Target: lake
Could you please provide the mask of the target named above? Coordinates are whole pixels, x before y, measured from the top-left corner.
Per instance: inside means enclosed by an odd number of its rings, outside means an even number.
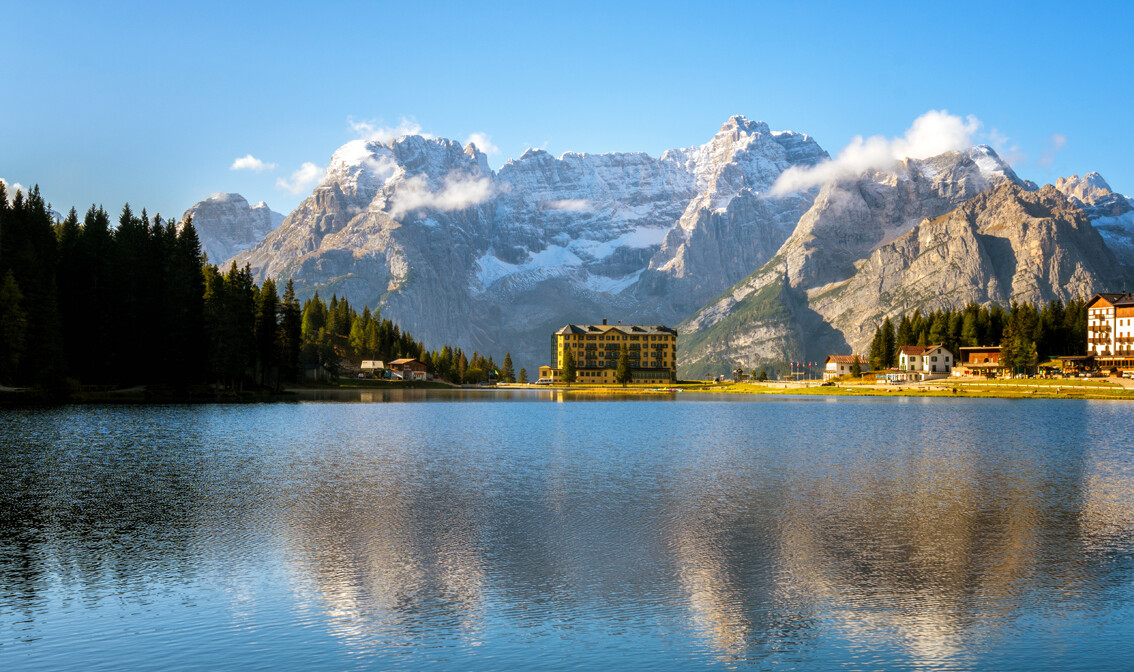
[[[573,398],[554,392],[313,392],[302,402],[246,405],[78,406],[0,411],[0,670],[266,670],[735,669],[945,670],[1134,669],[1134,406],[1122,402],[754,397],[684,394],[646,398]]]

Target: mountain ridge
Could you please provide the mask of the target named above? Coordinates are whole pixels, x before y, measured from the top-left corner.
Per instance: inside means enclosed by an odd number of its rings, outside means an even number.
[[[731,116],[705,144],[667,150],[657,157],[638,152],[591,154],[530,149],[493,171],[476,145],[415,135],[380,141],[355,139],[335,151],[320,183],[281,225],[234,259],[250,265],[257,277],[293,277],[300,295],[333,293],[379,309],[428,342],[455,343],[469,350],[511,350],[516,363],[530,369],[547,362],[547,335],[565,323],[612,318],[627,323],[680,324],[684,374],[772,359],[816,359],[861,345],[861,323],[896,307],[870,299],[860,285],[872,272],[871,255],[885,248],[892,265],[906,263],[891,246],[978,196],[1011,185],[1021,194],[1045,192],[1020,176],[989,147],[981,145],[920,159],[907,159],[786,195],[769,195],[786,170],[815,167],[831,158],[807,133],[771,130],[767,123]],[[1063,182],[1070,208],[1084,213],[1109,245],[1134,231],[1134,206],[1097,176]],[[979,280],[1002,284],[1002,269]],[[852,295],[861,303],[859,312],[846,301]],[[1103,281],[1095,274],[1082,287]]]

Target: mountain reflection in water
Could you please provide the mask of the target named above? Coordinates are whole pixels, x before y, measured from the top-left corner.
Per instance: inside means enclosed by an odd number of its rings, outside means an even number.
[[[731,667],[1002,669],[1131,667],[1134,659],[1124,643],[1134,612],[1134,456],[1128,431],[1134,410],[1122,404],[1055,401],[850,400],[780,399],[715,401],[688,395],[672,400],[562,403],[563,395],[435,394],[418,390],[396,400],[434,403],[284,404],[194,407],[88,407],[1,412],[0,655],[30,669],[134,667],[158,654],[169,667],[496,669],[509,667],[683,669],[696,665]]]

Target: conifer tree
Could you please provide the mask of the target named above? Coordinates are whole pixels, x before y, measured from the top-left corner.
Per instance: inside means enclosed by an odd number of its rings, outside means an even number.
[[[896,366],[898,357],[898,339],[893,322],[890,317],[886,317],[881,328],[882,333],[881,352],[882,366],[879,368],[891,368]]]
[[[300,352],[302,345],[302,316],[299,303],[296,297],[293,282],[290,278],[285,285],[285,289],[280,306],[279,355],[281,374],[284,380],[294,383],[298,381]]]
[[[896,335],[896,346],[916,345],[916,336],[913,330],[913,326],[908,316],[903,314],[898,324]]]
[[[621,347],[615,375],[615,381],[619,383],[624,387],[632,381],[632,371],[630,361],[628,348],[626,343],[622,343]]]
[[[571,348],[567,346],[564,350],[562,372],[561,372],[563,381],[569,384],[575,383],[577,374],[574,356]]]
[[[884,360],[882,352],[882,331],[881,327],[876,327],[871,343],[868,355],[869,363],[873,369],[878,370],[885,368],[883,365]]]
[[[980,311],[966,309],[964,313],[960,342],[960,346],[971,347],[979,346],[978,316]]]
[[[509,351],[507,352],[500,368],[500,378],[502,382],[506,382],[508,383],[515,382],[515,377],[512,359]]]
[[[523,384],[528,383],[528,378],[526,370],[527,369],[522,367],[519,372],[517,382]]]
[[[279,331],[278,324],[279,302],[275,284],[269,277],[259,289],[256,300],[254,326],[255,345],[259,385],[263,386],[271,382],[274,386],[278,386],[278,349]]]
[[[13,271],[9,268],[0,280],[0,382],[11,383],[15,382],[20,360],[25,350],[27,321],[26,314],[21,305],[23,298],[15,279]],[[0,182],[0,200],[4,199],[3,186]]]
[[[15,284],[22,296],[20,306],[26,318],[24,333],[26,349],[19,361],[19,368],[15,376],[17,382],[48,386],[54,386],[61,381],[65,372],[56,280],[57,239],[49,209],[36,186],[25,195],[22,190],[17,191],[12,203],[0,210],[0,275],[11,270]]]

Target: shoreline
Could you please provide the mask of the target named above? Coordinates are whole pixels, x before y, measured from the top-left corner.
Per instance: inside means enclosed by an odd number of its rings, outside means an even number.
[[[48,391],[32,388],[0,388],[0,407],[111,404],[159,405],[164,404],[218,404],[273,403],[299,401],[301,394],[340,391],[391,391],[410,390],[558,392],[570,395],[617,396],[675,395],[684,392],[754,396],[804,396],[865,398],[1078,399],[1134,401],[1134,381],[1107,379],[1011,379],[1007,380],[953,379],[891,385],[852,381],[838,381],[831,385],[818,381],[745,383],[698,381],[683,381],[667,386],[645,385],[638,386],[566,384],[546,385],[507,383],[491,387],[420,381],[366,381],[347,379],[338,384],[314,384],[291,386],[278,391],[256,390],[220,393],[200,387],[181,390],[162,387],[149,388],[142,386],[116,390],[83,391],[64,395],[53,395]]]
[[[788,395],[895,398],[901,397],[942,398],[1064,399],[1134,400],[1134,381],[1121,381],[1110,379],[1011,379],[1007,380],[957,379],[890,385],[851,381],[839,381],[832,385],[824,385],[820,380],[801,383],[771,381],[764,383],[703,382],[687,381],[664,387],[653,386],[551,385],[509,385],[499,389],[533,389],[580,393],[619,395],[626,394],[658,394],[688,392],[720,394],[781,396]]]

